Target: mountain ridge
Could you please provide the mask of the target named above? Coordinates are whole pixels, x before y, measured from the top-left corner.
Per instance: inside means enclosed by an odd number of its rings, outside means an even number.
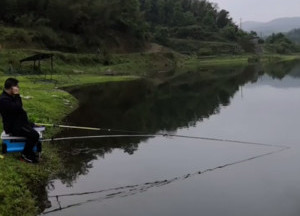
[[[268,22],[267,22],[247,21],[243,23],[242,22],[243,30],[248,31],[254,31],[263,36],[268,36],[272,34],[273,33],[277,33],[281,32],[285,33],[290,31],[294,29],[300,28],[300,16],[298,17],[287,17],[277,18]]]

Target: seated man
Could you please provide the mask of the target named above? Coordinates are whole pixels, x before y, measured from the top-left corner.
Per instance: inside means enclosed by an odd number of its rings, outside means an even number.
[[[11,135],[16,136],[26,137],[26,142],[25,147],[21,155],[22,159],[27,162],[32,163],[37,163],[38,161],[36,156],[33,150],[34,146],[39,144],[39,134],[33,128],[34,124],[30,123],[26,111],[23,109],[22,100],[20,96],[18,83],[19,81],[13,78],[10,78],[5,81],[4,88],[3,92],[0,97],[0,112],[2,116],[3,126],[6,133]]]

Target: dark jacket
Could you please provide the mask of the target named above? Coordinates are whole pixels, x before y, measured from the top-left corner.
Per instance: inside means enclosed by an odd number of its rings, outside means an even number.
[[[26,112],[23,108],[22,100],[20,96],[19,95],[13,96],[9,95],[4,90],[0,97],[0,112],[2,117],[3,125],[5,132],[9,134],[13,134],[17,135],[20,131],[22,126],[29,125],[28,117]]]

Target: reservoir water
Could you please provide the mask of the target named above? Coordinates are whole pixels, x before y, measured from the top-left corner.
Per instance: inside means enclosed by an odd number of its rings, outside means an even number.
[[[300,198],[300,64],[293,62],[265,66],[255,65],[243,68],[203,69],[164,79],[164,82],[156,83],[146,80],[139,80],[121,83],[109,83],[101,85],[68,89],[72,94],[80,100],[80,107],[65,119],[65,124],[140,131],[152,134],[163,133],[245,141],[282,146],[284,147],[255,145],[226,141],[193,139],[167,136],[109,138],[65,141],[55,143],[64,164],[64,170],[48,185],[48,198],[53,206],[45,210],[44,215],[127,216],[139,215],[146,216],[197,216],[201,215],[208,216],[251,216],[255,215],[270,216],[298,216],[300,212],[299,202]],[[121,133],[96,132],[73,130],[65,130],[57,137],[63,137]]]

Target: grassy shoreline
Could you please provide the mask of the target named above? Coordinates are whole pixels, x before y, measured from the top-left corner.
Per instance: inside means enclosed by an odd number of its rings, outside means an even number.
[[[53,76],[53,80],[45,79],[44,75],[38,75],[12,76],[19,79],[25,109],[28,111],[29,117],[33,122],[50,123],[58,123],[67,115],[78,107],[78,101],[71,95],[60,88],[71,86],[79,86],[95,84],[107,82],[119,82],[137,79],[144,76],[149,77],[155,77],[167,71],[178,69],[181,73],[203,67],[221,67],[244,66],[248,64],[249,55],[235,56],[228,56],[208,58],[199,58],[191,56],[185,56],[175,53],[141,53],[116,55],[112,56],[112,64],[108,66],[97,63],[97,58],[92,54],[66,54],[57,52],[59,55],[56,60],[56,75]],[[21,163],[17,160],[18,154],[9,155],[0,160],[0,216],[21,215],[27,216],[37,215],[39,211],[41,197],[36,196],[36,194],[42,194],[46,195],[46,192],[41,193],[48,181],[50,177],[54,175],[56,171],[60,169],[61,164],[55,149],[49,143],[44,146],[44,154],[43,161],[37,166]],[[7,74],[8,62],[12,62],[14,68],[18,67],[18,61],[15,59],[20,59],[36,52],[32,50],[4,50],[4,52],[0,52],[0,73]],[[270,62],[291,61],[299,58],[299,55],[279,56],[266,55],[262,58],[261,63]],[[108,71],[118,74],[132,74],[124,76],[102,76]],[[51,136],[59,131],[52,129],[47,132],[46,136]],[[4,75],[0,77],[0,86],[9,75]],[[42,69],[49,72],[49,65],[45,64]],[[92,61],[88,58],[95,58]]]
[[[22,163],[18,160],[20,154],[14,154],[6,155],[4,159],[0,159],[0,216],[21,215],[27,216],[36,215],[39,213],[38,204],[44,205],[38,202],[42,198],[35,195],[41,195],[50,177],[54,175],[56,171],[60,169],[61,163],[53,147],[48,143],[43,146],[43,159],[39,165],[33,165]],[[78,105],[78,101],[70,94],[59,88],[72,85],[86,85],[107,82],[117,82],[135,79],[137,78],[132,76],[120,77],[104,77],[91,75],[87,76],[78,75],[75,80],[68,80],[67,77],[57,75],[52,78],[59,80],[56,84],[46,82],[42,80],[37,76],[16,76],[20,81],[21,92],[25,109],[28,110],[29,118],[35,122],[55,123],[59,122],[67,115],[75,109]],[[45,135],[49,137],[58,131],[54,129],[50,129]],[[3,83],[7,77],[0,77],[0,83]],[[2,124],[0,128],[2,132]]]
[[[49,53],[54,54],[54,74],[69,75],[70,77],[74,75],[85,75],[89,74],[106,75],[129,75],[149,77],[154,77],[161,73],[168,72],[179,68],[192,69],[199,67],[226,67],[247,65],[249,59],[255,59],[259,57],[248,54],[238,55],[229,55],[209,56],[203,57],[183,55],[171,50],[166,50],[162,52],[152,52],[120,54],[111,54],[109,57],[109,64],[104,64],[104,57],[100,55],[89,53],[81,54],[69,53],[65,53],[57,51],[53,51],[29,49],[2,49],[0,52],[0,74],[31,74],[33,67],[33,63],[23,63],[21,66],[19,61],[24,58],[37,53]],[[294,60],[300,58],[300,54],[281,55],[265,54],[260,57],[260,63],[269,63]],[[41,71],[35,69],[35,73],[46,74],[50,74],[50,61],[43,61],[41,64]]]
[[[242,55],[238,56],[234,55],[235,56],[224,56],[204,58],[194,58],[196,57],[189,58],[183,63],[184,67],[190,68],[201,67],[224,67],[241,66],[249,64],[248,60],[254,57],[251,55]],[[263,63],[261,64],[271,63],[284,62],[289,61],[300,60],[300,55],[296,54],[288,55],[275,55],[267,54],[260,57],[260,61],[256,63]]]

